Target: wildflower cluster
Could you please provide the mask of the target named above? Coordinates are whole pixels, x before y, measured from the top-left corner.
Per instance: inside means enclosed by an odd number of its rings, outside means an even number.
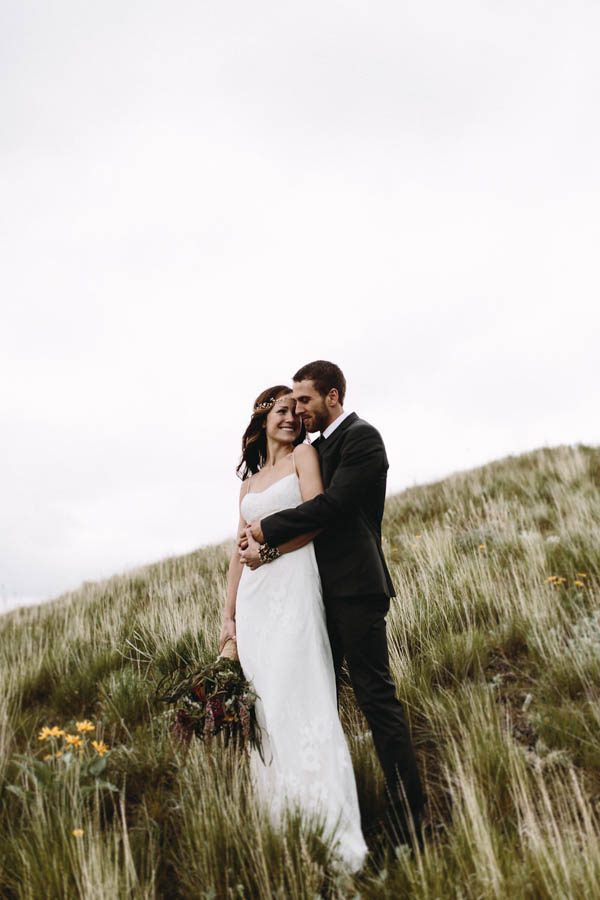
[[[55,725],[43,725],[37,736],[37,742],[42,747],[34,752],[13,755],[13,762],[18,775],[17,781],[7,786],[7,790],[25,803],[32,802],[38,790],[55,793],[64,789],[65,785],[78,785],[81,796],[94,795],[99,791],[117,792],[118,788],[104,777],[110,754],[110,748],[98,734],[99,726],[86,719],[73,723],[68,729]]]
[[[74,751],[82,754],[91,748],[94,754],[101,758],[106,756],[110,748],[103,740],[97,739],[89,741],[87,735],[97,730],[97,726],[87,719],[75,723],[74,727],[71,731],[67,731],[55,725],[42,727],[38,735],[38,742],[49,743],[50,751],[44,757],[44,761],[57,760]]]
[[[545,582],[552,587],[558,587],[565,586],[568,584],[568,580],[565,576],[551,575],[545,579]],[[577,572],[572,584],[577,588],[581,589],[586,587],[588,575],[584,572]]]

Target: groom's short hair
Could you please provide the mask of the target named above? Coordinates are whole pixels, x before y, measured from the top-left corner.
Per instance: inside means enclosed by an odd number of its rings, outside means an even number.
[[[326,396],[333,387],[337,390],[340,404],[343,404],[346,390],[346,380],[340,368],[335,364],[331,362],[323,360],[318,360],[307,364],[300,368],[293,377],[294,382],[299,382],[305,380],[309,380],[313,382],[317,391],[323,396]]]

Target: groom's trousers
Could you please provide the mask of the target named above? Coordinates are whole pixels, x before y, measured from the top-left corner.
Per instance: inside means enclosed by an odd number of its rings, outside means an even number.
[[[382,595],[352,597],[325,597],[324,601],[337,684],[343,662],[345,658],[357,702],[369,725],[378,757],[382,767],[392,807],[401,818],[404,806],[403,791],[416,824],[420,821],[424,803],[424,797],[410,734],[401,703],[396,696],[395,686],[390,673],[385,618],[389,608],[390,599]]]

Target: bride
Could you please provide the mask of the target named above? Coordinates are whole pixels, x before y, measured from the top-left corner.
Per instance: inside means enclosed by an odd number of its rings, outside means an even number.
[[[241,666],[257,693],[256,715],[261,729],[263,760],[257,751],[251,751],[250,764],[255,791],[275,822],[279,820],[286,806],[298,808],[323,822],[343,866],[352,872],[362,867],[367,850],[361,830],[357,793],[351,759],[337,711],[336,684],[318,570],[312,540],[316,532],[286,543],[273,552],[280,554],[270,565],[253,569],[244,563],[236,546],[231,558],[220,642],[221,649],[230,638],[236,639]],[[258,397],[242,441],[242,459],[237,471],[241,478],[239,536],[250,521],[299,504],[323,492],[318,453],[304,441],[305,433],[288,387],[281,385],[263,391]]]

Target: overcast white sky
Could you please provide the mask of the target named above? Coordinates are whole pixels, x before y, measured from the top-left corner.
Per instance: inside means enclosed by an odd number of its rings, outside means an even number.
[[[349,384],[347,405],[378,426],[388,444],[390,491],[540,445],[600,441],[598,417],[600,110],[599,4],[595,2],[441,2],[331,2],[113,2],[3,2],[0,35],[1,170],[0,455],[0,604],[48,598],[81,583],[227,538],[236,525],[238,447],[256,393],[315,358],[331,358],[344,368]]]

